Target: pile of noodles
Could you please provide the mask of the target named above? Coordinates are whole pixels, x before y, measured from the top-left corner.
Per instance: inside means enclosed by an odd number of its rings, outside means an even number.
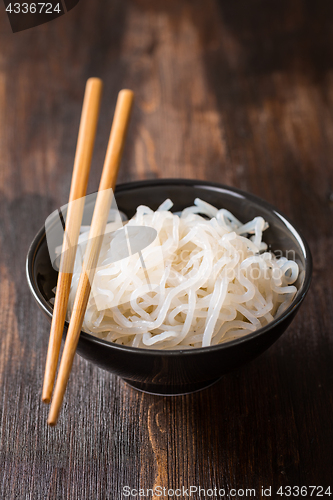
[[[297,263],[282,257],[278,258],[267,250],[267,246],[262,240],[263,231],[269,226],[262,217],[256,217],[251,221],[243,224],[224,208],[219,210],[198,198],[193,206],[178,214],[171,213],[172,201],[166,200],[155,212],[145,206],[139,206],[135,215],[127,224],[156,228],[158,238],[142,252],[153,286],[147,287],[147,273],[137,255],[114,262],[112,254],[112,233],[105,237],[82,329],[97,336],[123,345],[155,349],[186,349],[214,345],[235,339],[255,331],[270,322],[289,306],[297,290],[294,284],[300,272]],[[71,315],[83,260],[77,252],[68,309],[68,320]],[[85,248],[88,233],[82,232],[79,241],[82,256]],[[158,249],[163,256],[163,263],[155,254]]]

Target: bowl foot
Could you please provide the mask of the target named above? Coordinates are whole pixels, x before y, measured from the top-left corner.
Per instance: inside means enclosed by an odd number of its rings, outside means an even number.
[[[123,381],[133,388],[139,391],[150,394],[164,396],[177,396],[184,395],[200,391],[209,387],[219,381],[221,377],[220,378],[199,383],[189,384],[176,386],[144,383],[139,382],[126,379],[123,379]]]

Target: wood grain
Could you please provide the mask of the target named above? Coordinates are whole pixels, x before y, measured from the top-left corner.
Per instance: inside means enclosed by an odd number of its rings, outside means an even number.
[[[238,2],[155,0],[82,0],[69,14],[45,25],[15,35],[11,34],[4,15],[0,15],[0,476],[0,497],[6,499],[121,499],[123,485],[139,488],[191,486],[258,489],[270,486],[332,484],[333,336],[332,238],[333,216],[333,4],[328,0],[314,2],[295,0],[242,0]],[[37,309],[26,285],[24,263],[29,243],[48,215],[68,199],[84,83],[91,74],[103,78],[105,91],[88,192],[97,190],[114,106],[119,88],[132,88],[137,97],[119,182],[153,177],[188,177],[214,180],[237,186],[265,198],[287,214],[300,228],[312,247],[314,259],[313,283],[301,311],[286,333],[266,354],[237,372],[229,374],[206,392],[171,399],[132,392],[122,381],[76,356],[68,393],[57,429],[46,428],[47,409],[39,400],[46,352],[49,326]]]

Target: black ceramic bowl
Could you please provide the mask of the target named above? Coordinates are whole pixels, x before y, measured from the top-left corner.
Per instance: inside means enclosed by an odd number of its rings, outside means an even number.
[[[118,208],[129,217],[133,216],[138,205],[143,204],[155,209],[168,197],[174,202],[173,211],[178,211],[193,204],[195,198],[199,197],[219,208],[226,208],[244,222],[261,215],[269,224],[269,229],[265,231],[265,241],[272,251],[293,251],[300,268],[300,273],[297,284],[298,292],[289,308],[279,317],[268,325],[251,334],[225,344],[202,348],[172,351],[144,349],[121,346],[93,336],[85,332],[81,332],[77,350],[80,355],[101,367],[118,375],[135,388],[156,394],[171,395],[188,393],[205,388],[217,381],[222,375],[240,366],[261,354],[277,340],[290,324],[301,304],[309,288],[312,269],[311,257],[308,245],[289,220],[273,207],[264,201],[252,195],[230,187],[202,181],[177,179],[155,180],[118,185],[115,192]],[[56,286],[57,274],[51,265],[46,242],[44,226],[35,237],[28,252],[26,272],[31,291],[39,306],[51,321],[52,315],[52,307],[48,300],[53,296],[52,289]],[[66,321],[64,335],[69,327]]]

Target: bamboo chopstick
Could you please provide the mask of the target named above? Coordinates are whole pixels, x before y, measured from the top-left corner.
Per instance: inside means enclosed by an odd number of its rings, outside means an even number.
[[[127,130],[133,99],[133,92],[129,90],[123,90],[119,93],[104,164],[90,230],[88,243],[86,248],[82,270],[75,299],[72,315],[66,339],[48,420],[48,425],[55,425],[57,421],[70,373],[85,313],[89,297],[105,229],[112,200]]]
[[[42,395],[42,399],[45,403],[49,403],[52,395],[66,313],[72,277],[72,272],[75,259],[76,246],[78,241],[84,206],[84,198],[86,193],[99,113],[102,89],[102,81],[97,78],[91,78],[87,80],[85,92],[73,170],[63,243],[61,260],[57,283],[57,287],[47,355]]]

